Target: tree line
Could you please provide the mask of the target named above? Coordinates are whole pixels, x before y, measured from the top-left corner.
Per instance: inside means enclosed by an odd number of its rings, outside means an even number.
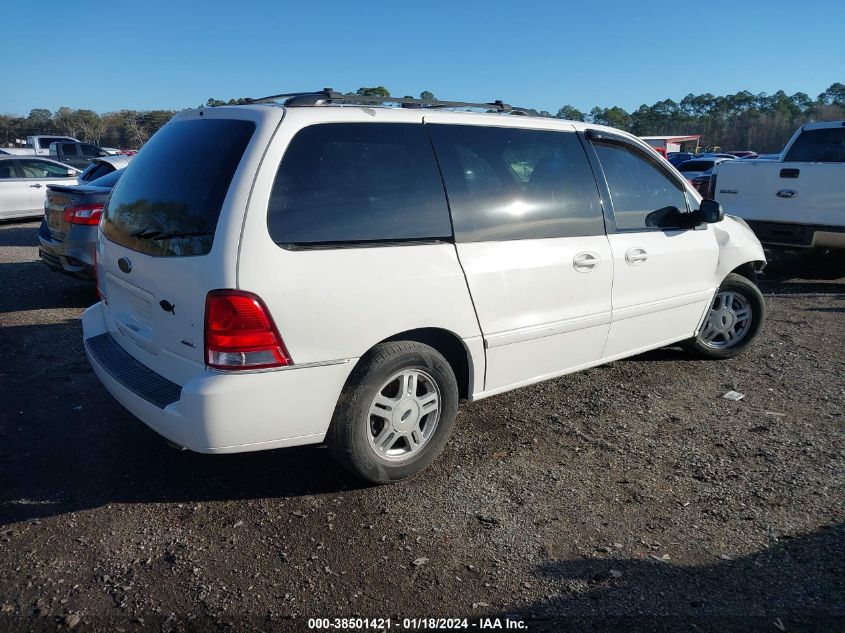
[[[726,150],[752,149],[761,152],[775,152],[781,150],[797,126],[812,121],[845,119],[845,85],[836,82],[814,99],[802,91],[788,96],[782,89],[771,95],[744,91],[723,96],[706,93],[699,95],[689,94],[679,101],[668,99],[649,105],[644,104],[631,113],[616,105],[608,108],[597,106],[585,113],[570,105],[563,106],[555,113],[540,111],[541,116],[598,123],[622,129],[637,135],[702,134],[701,145],[706,148],[720,147]],[[0,146],[11,146],[19,139],[36,134],[64,134],[107,147],[138,148],[177,112],[173,110],[123,110],[101,114],[89,109],[74,109],[62,107],[55,112],[37,107],[25,117],[6,114],[0,115]],[[246,103],[249,99],[243,97],[226,100],[211,98],[199,107],[209,107]],[[360,88],[355,93],[364,96],[390,96],[388,89],[382,86]],[[435,99],[433,92],[424,91],[418,96],[422,99]]]

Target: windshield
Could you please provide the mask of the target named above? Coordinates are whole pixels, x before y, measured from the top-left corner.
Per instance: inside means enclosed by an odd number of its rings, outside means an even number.
[[[102,233],[111,241],[142,253],[157,256],[177,256],[202,255],[210,252],[219,214],[234,173],[255,129],[254,122],[226,119],[193,119],[169,123],[153,136],[133,161],[115,187],[107,207]]]

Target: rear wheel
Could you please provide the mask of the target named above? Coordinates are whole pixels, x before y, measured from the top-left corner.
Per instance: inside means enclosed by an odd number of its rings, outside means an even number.
[[[403,341],[380,344],[361,360],[348,380],[337,406],[327,437],[327,443],[332,454],[343,466],[358,477],[374,483],[388,483],[412,476],[430,464],[442,450],[454,425],[458,401],[458,388],[454,373],[447,360],[432,347],[416,342]]]
[[[726,278],[718,290],[705,320],[697,336],[683,343],[686,350],[700,358],[711,359],[721,359],[730,358],[740,354],[748,348],[761,330],[765,320],[765,304],[763,296],[758,287],[745,277],[731,273]]]

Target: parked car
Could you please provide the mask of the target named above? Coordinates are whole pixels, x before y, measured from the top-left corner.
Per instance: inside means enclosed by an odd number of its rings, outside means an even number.
[[[742,151],[735,151],[727,152],[727,154],[734,156],[737,158],[744,158],[746,159],[751,158],[755,158],[759,155],[756,152],[748,150],[744,150]]]
[[[33,156],[13,156],[0,156],[0,220],[23,218],[42,215],[44,211],[44,202],[47,185],[54,183],[76,184],[79,170],[45,158]]]
[[[117,170],[125,168],[131,161],[135,155],[115,155],[104,157],[92,158],[90,163],[79,176],[78,180],[80,184],[89,183]]]
[[[716,172],[718,196],[728,210],[746,220],[764,243],[781,246],[807,248],[845,248],[845,121],[833,121],[804,125],[796,131],[783,152],[776,160],[742,160],[730,165],[720,164]]]
[[[698,158],[718,158],[730,160],[734,160],[737,158],[735,155],[728,153],[706,152],[698,155]]]
[[[75,185],[48,185],[43,218],[39,231],[39,256],[51,270],[94,281],[95,254],[98,226],[104,206],[115,184],[124,171],[119,169],[91,182]]]
[[[727,358],[743,352],[758,335],[766,314],[763,298],[752,279],[765,260],[760,244],[745,224],[723,216],[717,202],[703,201],[681,176],[634,135],[597,125],[502,114],[447,112],[442,108],[336,107],[330,90],[311,101],[300,95],[291,103],[216,107],[180,113],[149,140],[115,186],[104,213],[97,248],[97,277],[102,300],[83,314],[84,346],[92,367],[106,388],[130,411],[173,443],[203,453],[229,453],[325,442],[334,456],[354,474],[372,482],[396,481],[420,471],[441,452],[453,428],[459,401],[479,399],[677,342],[703,358]]]
[[[62,163],[67,164],[80,169],[84,169],[90,164],[93,158],[109,156],[108,152],[91,143],[72,142],[51,143],[49,150],[52,159]]]
[[[688,160],[695,158],[695,154],[688,152],[672,152],[667,155],[667,159],[672,165],[676,167],[682,163]]]
[[[686,178],[690,181],[699,176],[705,173],[709,173],[716,165],[730,159],[709,157],[707,158],[698,158],[681,163],[677,168],[682,174]]]
[[[773,153],[769,154],[761,154],[754,157],[746,157],[742,160],[750,160],[754,159],[761,160],[779,160],[782,154],[779,153]]]

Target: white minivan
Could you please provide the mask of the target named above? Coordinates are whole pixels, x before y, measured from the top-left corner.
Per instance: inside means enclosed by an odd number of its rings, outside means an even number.
[[[703,201],[685,180],[647,145],[631,135],[600,126],[518,114],[502,104],[483,104],[497,113],[447,111],[443,103],[400,100],[406,107],[376,107],[318,93],[315,98],[187,111],[175,117],[145,145],[114,189],[101,222],[96,272],[101,301],[83,313],[84,343],[89,362],[108,391],[138,418],[175,444],[204,453],[230,453],[326,442],[334,456],[354,474],[372,482],[396,481],[420,471],[439,454],[452,431],[459,402],[475,400],[678,342],[701,358],[728,358],[746,349],[762,328],[766,306],[753,280],[766,261],[758,240],[742,221],[723,216],[717,202]]]

